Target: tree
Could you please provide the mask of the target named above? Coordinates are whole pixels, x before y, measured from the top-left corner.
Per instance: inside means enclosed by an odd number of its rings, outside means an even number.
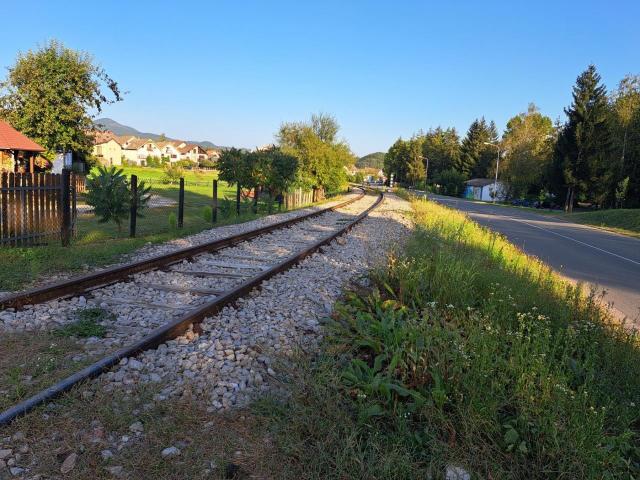
[[[489,173],[489,168],[495,157],[495,149],[485,144],[488,143],[495,143],[498,139],[498,135],[496,127],[493,121],[488,124],[483,117],[473,121],[469,128],[461,146],[461,153],[457,165],[454,166],[458,171],[468,176],[470,175],[479,178],[486,178]]]
[[[87,178],[87,203],[92,206],[101,223],[112,221],[116,223],[119,233],[121,232],[122,222],[129,217],[132,194],[129,183],[121,168],[99,166],[97,172]],[[146,185],[142,180],[137,187],[137,217],[143,217],[142,211],[146,208],[150,195],[151,187]]]
[[[565,109],[567,120],[560,132],[554,154],[554,161],[563,174],[564,185],[566,189],[565,210],[571,212],[578,194],[583,194],[585,198],[603,205],[606,195],[603,179],[606,172],[606,156],[610,149],[610,133],[608,125],[608,108],[606,90],[594,65],[590,65],[577,79],[576,84],[573,88],[573,100],[571,106]]]
[[[347,185],[347,173],[345,167],[355,164],[355,158],[346,142],[337,140],[337,134],[339,126],[333,117],[323,114],[313,115],[310,122],[301,122],[283,123],[276,137],[283,153],[294,156],[298,160],[297,185],[307,188],[323,188],[328,192],[337,192]]]
[[[423,156],[425,160],[425,167],[428,158],[428,171],[426,171],[427,178],[434,178],[441,172],[452,169],[459,164],[461,151],[460,140],[455,128],[442,129],[440,126],[435,129],[429,130],[424,137],[423,148]]]
[[[408,143],[401,138],[399,138],[389,149],[385,155],[384,162],[384,171],[387,177],[394,175],[395,180],[399,182],[404,182],[407,178],[407,166],[409,159],[409,154]]]
[[[553,150],[554,132],[551,118],[541,115],[534,104],[530,104],[526,113],[520,113],[509,120],[501,143],[505,153],[500,165],[500,175],[508,185],[510,196],[517,198],[528,195],[538,195],[543,186],[543,176],[548,167]],[[490,171],[495,174],[495,167]]]
[[[612,94],[610,100],[610,126],[612,134],[613,150],[612,157],[617,160],[611,161],[612,175],[612,185],[615,184],[615,205],[631,208],[640,208],[640,76],[634,75],[628,75],[620,82],[618,87]]]
[[[20,53],[14,66],[9,69],[7,79],[0,84],[0,116],[10,122],[13,126],[45,147],[49,157],[59,151],[72,151],[87,155],[92,147],[93,113],[99,114],[103,105],[122,100],[118,84],[101,68],[95,64],[93,58],[87,53],[69,49],[56,40],[52,40],[37,50]]]
[[[424,136],[415,136],[409,140],[408,145],[407,180],[414,186],[425,179],[426,172],[422,152]]]
[[[236,148],[231,148],[223,151],[219,157],[217,166],[219,173],[219,178],[224,181],[225,181],[230,185],[239,184],[246,187],[253,182],[251,178],[251,174],[246,157],[247,154],[241,150]]]

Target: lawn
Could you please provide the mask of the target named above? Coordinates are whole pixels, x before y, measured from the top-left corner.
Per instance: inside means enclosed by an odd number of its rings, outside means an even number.
[[[252,212],[250,200],[243,201],[240,217],[235,215],[235,187],[230,187],[220,180],[218,192],[220,210],[217,224],[211,223],[212,181],[218,176],[216,171],[201,173],[185,170],[185,197],[184,226],[180,229],[176,227],[179,189],[178,184],[163,183],[164,171],[159,168],[137,167],[123,167],[127,175],[135,174],[152,187],[152,194],[168,201],[164,206],[146,209],[143,213],[144,217],[137,220],[137,238],[128,238],[128,220],[120,232],[114,223],[102,223],[92,214],[78,214],[76,235],[68,248],[61,247],[58,241],[50,241],[48,245],[22,248],[0,248],[0,264],[4,267],[0,272],[0,291],[11,291],[20,289],[46,274],[81,271],[89,267],[106,265],[117,261],[119,257],[149,243],[159,243],[196,233],[215,226],[248,221],[267,214],[267,206],[261,203],[257,215]],[[80,196],[78,201],[81,205],[84,199]]]
[[[477,225],[460,213],[429,201],[413,201],[418,228],[406,251],[391,260],[387,268],[373,273],[371,288],[353,290],[335,311],[321,356],[306,363],[289,379],[292,395],[288,401],[262,401],[256,405],[258,416],[270,422],[269,430],[279,456],[273,463],[284,465],[277,478],[443,478],[445,472],[460,468],[471,473],[471,478],[637,478],[640,474],[640,444],[638,440],[638,407],[640,403],[640,353],[637,336],[612,322],[594,295],[567,284],[540,262],[527,256],[501,237]]]
[[[571,214],[557,214],[558,217],[569,221],[604,228],[616,232],[636,236],[640,236],[640,209],[611,209],[607,210],[584,212],[575,212]]]

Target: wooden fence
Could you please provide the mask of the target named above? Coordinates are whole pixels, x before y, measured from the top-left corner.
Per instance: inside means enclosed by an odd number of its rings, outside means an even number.
[[[63,244],[68,243],[69,238],[74,232],[76,213],[76,189],[81,184],[84,189],[84,179],[80,180],[74,173],[56,174],[45,173],[27,174],[1,173],[0,178],[0,246],[24,246],[45,243],[49,240],[62,240]],[[68,189],[63,188],[66,182]]]
[[[322,189],[318,189],[303,191],[300,187],[292,192],[284,194],[284,203],[285,209],[293,209],[301,206],[308,205],[314,202],[320,201],[324,199],[324,192]]]

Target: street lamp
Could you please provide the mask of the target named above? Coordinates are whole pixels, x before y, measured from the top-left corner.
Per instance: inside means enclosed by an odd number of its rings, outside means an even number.
[[[493,146],[497,148],[497,154],[496,167],[494,183],[494,193],[492,201],[492,203],[495,203],[498,191],[497,190],[497,184],[498,174],[500,155],[500,146],[498,143],[484,142],[483,141],[484,144],[489,146]]]

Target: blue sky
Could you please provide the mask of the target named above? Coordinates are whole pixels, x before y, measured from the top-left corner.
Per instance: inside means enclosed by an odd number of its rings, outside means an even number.
[[[607,86],[612,89],[626,73],[640,73],[640,1],[486,1],[482,2],[338,1],[152,1],[1,1],[2,37],[0,44],[0,68],[13,64],[17,52],[27,50],[55,37],[70,47],[89,51],[128,94],[123,102],[105,107],[103,115],[145,131],[163,132],[174,137],[212,141],[218,144],[253,147],[272,142],[281,121],[304,120],[314,111],[334,114],[342,127],[342,134],[358,155],[385,149],[398,137],[440,125],[456,127],[462,134],[474,118],[484,115],[503,129],[508,119],[534,101],[551,119],[562,118],[576,77],[591,62],[597,66]]]

